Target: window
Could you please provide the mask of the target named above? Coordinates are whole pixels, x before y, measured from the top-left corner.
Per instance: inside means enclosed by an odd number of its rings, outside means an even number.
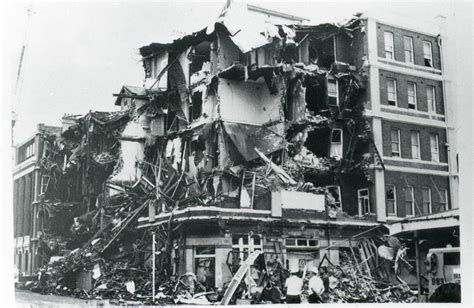
[[[328,104],[331,105],[338,105],[338,83],[336,79],[328,79],[327,82],[327,86]]]
[[[394,79],[389,78],[388,80],[387,78],[387,86],[388,102],[387,100],[388,105],[396,106],[397,104],[397,93],[396,80]]]
[[[404,37],[404,43],[405,61],[407,63],[414,63],[413,52],[413,40],[411,37],[405,36]]]
[[[431,86],[427,86],[427,103],[429,112],[434,113],[436,113],[436,100],[435,91],[435,87]]]
[[[440,161],[439,156],[439,139],[438,134],[430,134],[430,139],[431,157],[431,161],[435,162],[439,162]]]
[[[448,190],[444,189],[439,191],[440,197],[439,195],[440,200],[439,203],[439,209],[440,213],[442,211],[450,210],[448,202]]]
[[[420,139],[419,132],[417,131],[411,131],[411,149],[412,159],[420,159]]]
[[[249,244],[249,235],[232,235],[232,250],[235,256],[238,254],[239,261],[244,261],[248,256],[248,251],[263,250],[262,240],[260,235],[251,235]]]
[[[406,216],[413,216],[415,211],[414,210],[414,190],[413,186],[407,186],[405,190],[405,208]]]
[[[342,157],[343,151],[342,153],[343,147],[342,149],[343,144],[342,142],[343,138],[342,133],[343,135],[342,129],[333,129],[331,135],[331,141],[330,156],[338,158]]]
[[[340,209],[341,209],[342,204],[341,201],[341,193],[340,186],[336,185],[332,185],[326,187],[330,196],[334,199],[335,206]]]
[[[369,191],[366,187],[366,189],[359,189],[358,192],[358,196],[359,214],[360,216],[368,214],[373,213],[372,210],[370,203],[369,195]]]
[[[29,143],[22,146],[18,149],[18,156],[17,163],[20,163],[24,161],[33,156],[34,156],[35,152],[35,145],[34,140],[31,140]]]
[[[393,33],[389,32],[384,32],[385,53],[385,58],[390,59],[394,59],[394,46]]]
[[[294,238],[293,238],[287,238],[285,241],[285,245],[286,247],[297,248],[304,248],[306,249],[311,248],[315,248],[319,247],[319,240],[315,239]]]
[[[215,287],[215,246],[196,246],[195,249],[194,261],[195,265],[195,272],[197,281],[206,287],[206,289],[210,289]]]
[[[431,194],[431,189],[426,187],[422,189],[423,208],[422,209],[423,213],[421,214],[428,214],[432,213]]]
[[[400,146],[400,130],[398,129],[392,129],[391,132],[391,143],[392,157],[400,157],[401,153]]]
[[[388,184],[390,185],[386,185],[386,211],[388,216],[396,216],[397,211],[396,204],[396,189],[395,185],[394,185]]]
[[[424,62],[425,66],[429,67],[433,67],[432,51],[432,47],[431,42],[425,41],[423,41],[423,46]]]
[[[416,84],[412,82],[408,82],[408,108],[416,110],[417,108],[416,89]]]

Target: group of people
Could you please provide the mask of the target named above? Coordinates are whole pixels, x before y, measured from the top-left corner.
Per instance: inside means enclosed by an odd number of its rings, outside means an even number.
[[[303,291],[304,279],[305,277],[301,278],[298,276],[299,272],[299,269],[292,269],[290,277],[287,278],[285,283],[286,293],[286,303],[290,304],[295,303],[301,303],[301,295]],[[308,283],[308,303],[322,303],[322,299],[321,296],[325,290],[324,285],[322,280],[318,274],[318,269],[314,267],[310,267],[307,271],[309,276]]]

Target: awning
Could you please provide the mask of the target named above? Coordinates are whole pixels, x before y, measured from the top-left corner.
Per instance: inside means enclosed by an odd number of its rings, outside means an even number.
[[[395,235],[403,233],[426,230],[435,229],[454,227],[459,227],[459,209],[455,209],[449,211],[433,214],[405,219],[403,221],[387,224],[388,230],[389,228],[390,235]]]

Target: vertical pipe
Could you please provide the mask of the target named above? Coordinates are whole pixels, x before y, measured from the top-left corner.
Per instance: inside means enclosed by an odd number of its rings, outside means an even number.
[[[416,272],[417,282],[418,298],[418,302],[421,302],[421,276],[420,265],[421,267],[420,259],[419,248],[418,235],[418,231],[414,231],[415,250],[416,264]]]
[[[153,230],[152,235],[152,301],[153,305],[155,302],[155,271],[156,267],[155,263],[155,259],[156,251],[155,253],[156,246],[155,237],[155,233]]]

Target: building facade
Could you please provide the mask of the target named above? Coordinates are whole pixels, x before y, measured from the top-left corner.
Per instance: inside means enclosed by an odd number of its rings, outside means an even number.
[[[60,135],[61,128],[39,124],[34,135],[22,143],[15,146],[15,152],[13,174],[13,207],[14,227],[15,267],[20,276],[28,276],[32,275],[38,266],[37,261],[37,209],[36,205],[42,192],[42,175],[38,167],[38,163],[42,156],[44,142],[42,138],[43,133],[50,135]]]

